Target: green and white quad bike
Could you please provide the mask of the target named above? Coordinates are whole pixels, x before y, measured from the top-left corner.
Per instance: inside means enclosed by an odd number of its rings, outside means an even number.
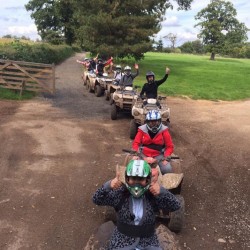
[[[172,212],[165,211],[161,210],[156,212],[155,214],[160,223],[162,223],[168,227],[172,232],[179,233],[182,229],[184,224],[185,202],[183,197],[181,194],[181,188],[183,181],[184,175],[182,171],[179,157],[175,155],[171,155],[171,165],[174,173],[170,173],[163,175],[161,173],[158,164],[150,164],[153,169],[159,173],[158,180],[159,184],[173,193],[180,202],[181,206],[179,210]],[[125,184],[125,172],[128,162],[132,159],[133,155],[139,156],[138,153],[132,150],[122,150],[128,153],[125,158],[124,166],[117,166],[118,170],[120,173],[120,177],[121,181]],[[116,214],[114,209],[110,207],[106,207],[105,214],[105,221],[112,220],[115,224],[117,219]]]
[[[111,118],[112,120],[116,120],[119,112],[120,113],[122,112],[131,114],[131,111],[133,106],[135,102],[138,97],[138,94],[136,90],[136,86],[135,88],[131,87],[122,87],[120,85],[112,95],[111,104]]]
[[[160,112],[162,121],[163,124],[169,127],[170,123],[170,109],[167,104],[166,99],[166,97],[159,96],[157,99],[151,99],[143,100],[142,98],[138,98],[133,106],[131,111],[133,118],[130,123],[130,139],[134,139],[137,133],[137,130],[139,126],[143,125],[146,121],[146,117],[147,113],[151,110],[157,110]]]

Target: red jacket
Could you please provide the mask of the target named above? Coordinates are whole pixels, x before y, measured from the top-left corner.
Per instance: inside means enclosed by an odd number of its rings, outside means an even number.
[[[146,123],[138,128],[138,131],[132,145],[133,150],[138,151],[141,145],[143,148],[142,152],[145,156],[150,157],[154,157],[160,155],[163,151],[165,157],[170,156],[173,152],[174,146],[172,142],[172,139],[167,127],[164,124],[152,140],[149,134],[148,135],[148,130],[146,126]],[[158,149],[158,150],[154,149],[153,148],[157,147],[162,148],[162,151]]]

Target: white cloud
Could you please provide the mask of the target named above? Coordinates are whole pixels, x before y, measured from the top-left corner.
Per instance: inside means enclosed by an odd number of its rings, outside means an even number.
[[[5,35],[9,35],[24,36],[31,38],[33,40],[40,39],[40,36],[38,35],[36,27],[34,23],[34,20],[31,19],[30,14],[30,13],[26,11],[25,6],[29,1],[30,0],[0,0],[0,11],[1,15],[0,20],[0,37]]]
[[[24,35],[22,34],[30,35],[34,35],[32,34],[37,33],[37,29],[35,25],[36,24],[31,24],[27,26],[12,26],[8,27],[8,32],[13,35]]]
[[[162,23],[162,27],[167,27],[171,26],[172,27],[177,27],[182,25],[180,24],[178,18],[175,16],[170,16],[166,18]]]

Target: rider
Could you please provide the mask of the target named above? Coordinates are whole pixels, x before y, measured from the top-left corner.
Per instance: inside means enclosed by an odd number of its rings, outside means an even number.
[[[112,63],[113,59],[113,57],[112,57],[105,62],[100,58],[96,59],[97,61],[96,68],[96,72],[97,76],[103,76],[104,71],[104,67],[105,67],[110,64]]]
[[[93,202],[97,205],[114,207],[117,213],[118,221],[110,239],[108,249],[144,249],[161,250],[160,245],[155,230],[155,210],[162,210],[175,211],[180,208],[180,204],[177,198],[171,193],[157,182],[151,182],[151,167],[143,160],[131,160],[128,164],[125,171],[125,184],[121,182],[118,170],[115,178],[105,183],[102,187],[97,190],[93,196]]]
[[[139,68],[138,64],[135,64],[136,73],[131,73],[131,68],[130,66],[126,66],[124,69],[124,74],[121,78],[119,85],[122,86],[131,86],[132,88],[133,84],[133,81],[136,76],[138,76],[139,72]]]
[[[167,66],[166,71],[166,73],[164,77],[160,80],[156,81],[155,78],[155,74],[151,71],[147,72],[146,75],[147,83],[144,84],[140,93],[140,95],[143,99],[144,93],[146,96],[146,98],[152,98],[156,99],[157,97],[157,91],[159,86],[166,81],[170,72],[170,70]]]
[[[119,84],[120,81],[122,76],[123,76],[122,69],[121,65],[116,65],[114,73],[114,77],[116,84]]]
[[[171,136],[169,132],[168,127],[162,124],[160,111],[155,110],[150,110],[146,116],[146,123],[138,128],[138,131],[132,144],[132,148],[136,151],[142,153],[143,158],[148,162],[152,161],[152,157],[156,159],[160,168],[162,174],[164,174],[172,172],[172,168],[170,164],[171,154],[173,153],[174,147]]]

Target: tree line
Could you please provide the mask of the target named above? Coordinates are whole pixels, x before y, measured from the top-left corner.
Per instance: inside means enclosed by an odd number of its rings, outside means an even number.
[[[114,56],[119,58],[132,57],[138,60],[142,58],[145,52],[152,50],[154,43],[154,35],[158,33],[161,28],[160,24],[164,17],[167,9],[173,8],[172,1],[166,0],[85,0],[30,0],[25,6],[27,10],[31,12],[31,16],[34,20],[42,40],[56,44],[65,43],[69,45],[77,43],[84,49],[94,54],[100,53],[104,57]],[[208,6],[199,12],[195,18],[199,22],[195,25],[200,28],[199,37],[206,50],[211,53],[211,59],[213,60],[216,54],[226,50],[231,51],[233,46],[244,43],[247,39],[247,28],[244,24],[239,22],[236,17],[236,11],[231,2],[220,0],[212,0]],[[190,10],[193,0],[175,0],[179,9]]]

